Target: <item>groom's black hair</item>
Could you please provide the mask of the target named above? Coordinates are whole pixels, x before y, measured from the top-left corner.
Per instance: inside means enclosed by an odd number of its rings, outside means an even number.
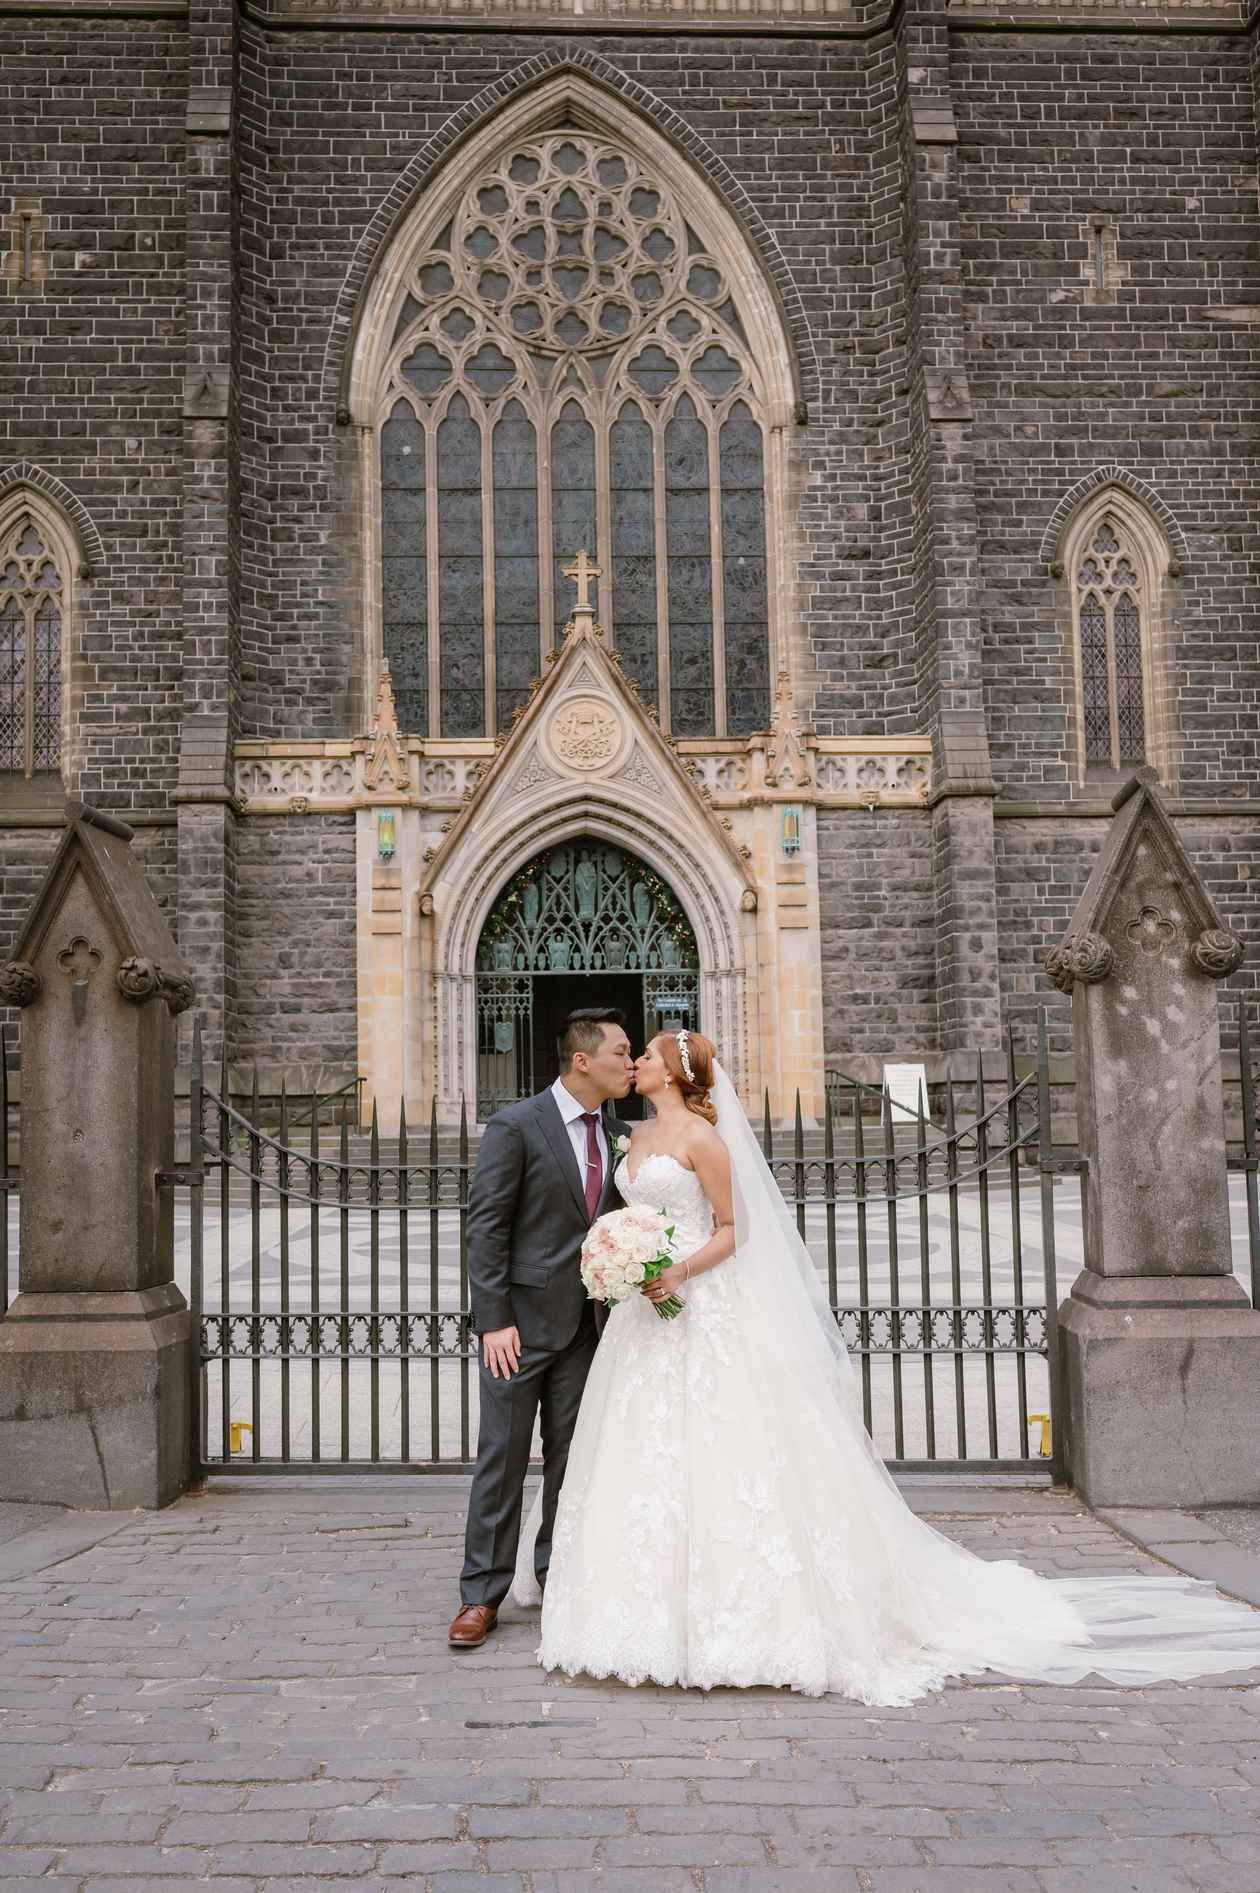
[[[598,1050],[603,1038],[602,1027],[607,1023],[628,1031],[628,1025],[625,1013],[615,1008],[588,1007],[574,1010],[566,1017],[557,1040],[557,1052],[561,1073],[570,1070],[574,1054],[579,1051],[592,1053]]]

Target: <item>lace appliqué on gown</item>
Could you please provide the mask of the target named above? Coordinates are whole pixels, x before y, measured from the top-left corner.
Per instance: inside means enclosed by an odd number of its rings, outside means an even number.
[[[785,1685],[810,1695],[836,1691],[873,1706],[907,1704],[952,1677],[992,1669],[1035,1680],[1071,1682],[1093,1672],[1132,1683],[1233,1669],[1260,1661],[1260,1616],[1187,1579],[1122,1577],[1050,1581],[1014,1563],[982,1561],[913,1516],[875,1457],[830,1362],[801,1354],[800,1332],[742,1287],[740,1253],[686,1286],[683,1315],[665,1322],[637,1295],[612,1310],[588,1380],[559,1506],[542,1620],[541,1663],[568,1672],[695,1687]],[[674,1220],[679,1258],[704,1246],[714,1225],[700,1180],[669,1155],[645,1156],[632,1178],[624,1160],[616,1178],[624,1201],[663,1210]],[[531,1551],[523,1547],[517,1596],[529,1594]]]

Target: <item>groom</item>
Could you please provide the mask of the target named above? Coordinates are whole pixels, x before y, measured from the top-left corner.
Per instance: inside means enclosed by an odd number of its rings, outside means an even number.
[[[619,1202],[614,1187],[615,1139],[630,1129],[605,1111],[608,1101],[625,1097],[631,1088],[634,1061],[621,1012],[591,1008],[570,1013],[558,1041],[561,1075],[551,1088],[498,1112],[486,1125],[470,1189],[467,1230],[473,1325],[480,1338],[480,1419],[477,1457],[467,1520],[460,1609],[448,1630],[450,1646],[465,1650],[483,1644],[513,1580],[535,1416],[541,1411],[544,1505],[534,1556],[539,1583],[545,1584],[557,1505],[582,1393],[598,1339],[594,1309],[579,1274],[580,1249],[591,1222]]]

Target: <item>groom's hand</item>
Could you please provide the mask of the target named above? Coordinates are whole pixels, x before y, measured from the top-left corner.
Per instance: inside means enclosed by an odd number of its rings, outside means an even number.
[[[515,1326],[483,1334],[483,1358],[493,1378],[508,1378],[519,1369],[520,1339],[518,1330]]]

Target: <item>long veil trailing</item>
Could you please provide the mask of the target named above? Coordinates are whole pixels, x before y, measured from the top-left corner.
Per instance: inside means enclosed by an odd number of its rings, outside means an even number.
[[[713,1093],[719,1134],[730,1155],[737,1246],[731,1260],[697,1281],[692,1304],[675,1323],[640,1323],[615,1313],[597,1352],[570,1457],[557,1536],[571,1546],[559,1575],[554,1555],[542,1630],[544,1656],[568,1669],[701,1683],[787,1683],[809,1694],[834,1690],[871,1704],[906,1704],[953,1677],[992,1670],[1023,1680],[1070,1684],[1090,1675],[1137,1686],[1260,1666],[1260,1613],[1220,1597],[1211,1586],[1179,1575],[1045,1578],[1016,1562],[981,1559],[912,1513],[865,1430],[857,1384],[825,1291],[727,1074],[718,1066]],[[676,1620],[670,1648],[692,1653],[671,1671],[618,1654],[616,1627],[585,1635],[584,1613],[606,1610],[621,1568],[651,1561],[629,1520],[648,1516],[612,1410],[620,1354],[644,1348],[699,1349],[705,1396],[703,1426],[679,1412],[671,1476],[671,1590],[658,1609]],[[755,1488],[757,1521],[736,1552],[727,1495]],[[721,1346],[705,1344],[706,1282],[722,1276]],[[512,1594],[521,1602],[537,1601],[528,1526]],[[732,1589],[731,1557],[747,1564],[747,1582]],[[615,1622],[643,1605],[627,1588]],[[713,1557],[715,1535],[726,1531],[720,1558]]]

